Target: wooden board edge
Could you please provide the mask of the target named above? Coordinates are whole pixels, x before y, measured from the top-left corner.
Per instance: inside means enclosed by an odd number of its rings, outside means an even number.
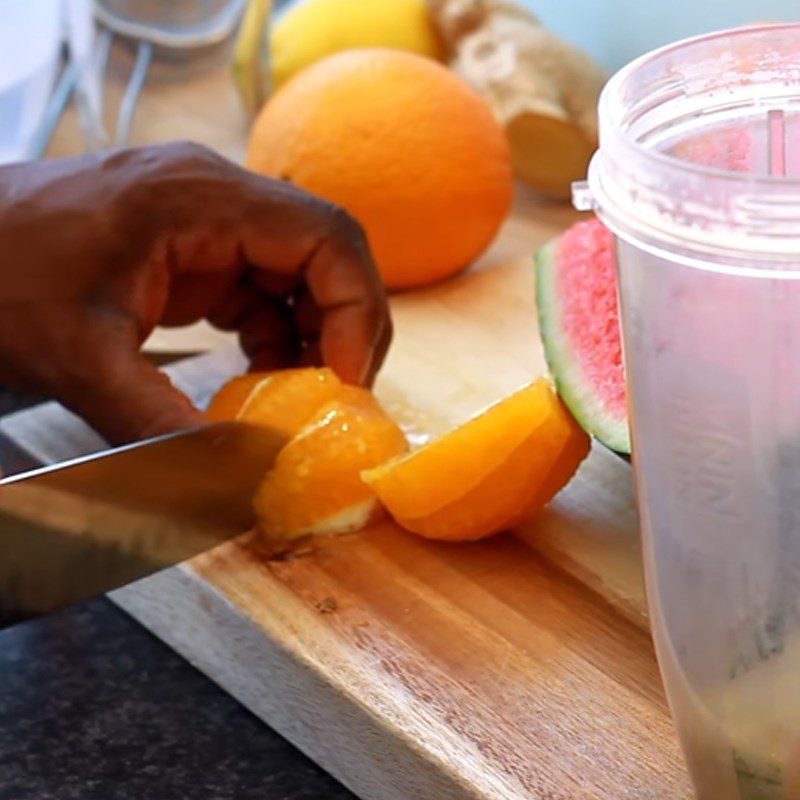
[[[299,650],[291,650],[285,638],[272,637],[238,608],[231,600],[192,571],[191,565],[169,569],[110,594],[110,599],[358,796],[370,800],[511,800],[523,797],[504,783],[500,786],[480,765],[480,758],[470,758],[465,770],[464,753],[448,753],[449,759],[437,757],[435,742],[418,740],[399,729],[331,681]]]

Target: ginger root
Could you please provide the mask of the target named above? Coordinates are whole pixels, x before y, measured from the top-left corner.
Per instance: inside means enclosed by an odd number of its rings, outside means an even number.
[[[507,133],[516,173],[543,194],[560,199],[569,198],[572,181],[584,178],[588,162],[597,145],[597,100],[606,76],[588,55],[544,28],[535,16],[515,3],[504,0],[428,0],[429,9],[453,67],[487,100]]]

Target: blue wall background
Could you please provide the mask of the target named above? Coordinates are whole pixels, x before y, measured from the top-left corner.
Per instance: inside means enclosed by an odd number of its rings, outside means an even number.
[[[631,59],[651,49],[685,37],[755,21],[800,21],[800,0],[524,0],[525,4],[538,15],[547,26],[592,54],[609,70],[615,70]]]

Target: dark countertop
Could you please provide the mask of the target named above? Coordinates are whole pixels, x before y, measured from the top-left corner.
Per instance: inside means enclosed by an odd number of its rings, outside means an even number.
[[[277,734],[106,599],[100,599],[76,608],[0,631],[0,800],[260,800],[354,800],[352,795]]]
[[[0,800],[315,800],[354,800],[354,796],[271,729],[109,601],[102,598],[59,613],[0,630]],[[31,465],[18,459],[7,441],[0,441],[0,463],[8,473]],[[7,394],[0,389],[0,414],[26,406],[35,400]]]
[[[102,598],[59,613],[0,630],[0,800],[355,800],[354,796],[280,736],[108,600]],[[0,389],[0,415],[32,404],[36,398],[13,396]],[[0,462],[7,474],[30,465],[16,460],[12,448],[2,441]]]

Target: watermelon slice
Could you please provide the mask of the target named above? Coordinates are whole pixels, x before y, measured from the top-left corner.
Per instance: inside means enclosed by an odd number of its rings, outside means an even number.
[[[536,257],[537,301],[540,327],[547,361],[560,395],[584,430],[615,451],[629,454],[631,449],[627,411],[627,400],[620,334],[614,236],[597,218],[575,225],[540,250]]]

